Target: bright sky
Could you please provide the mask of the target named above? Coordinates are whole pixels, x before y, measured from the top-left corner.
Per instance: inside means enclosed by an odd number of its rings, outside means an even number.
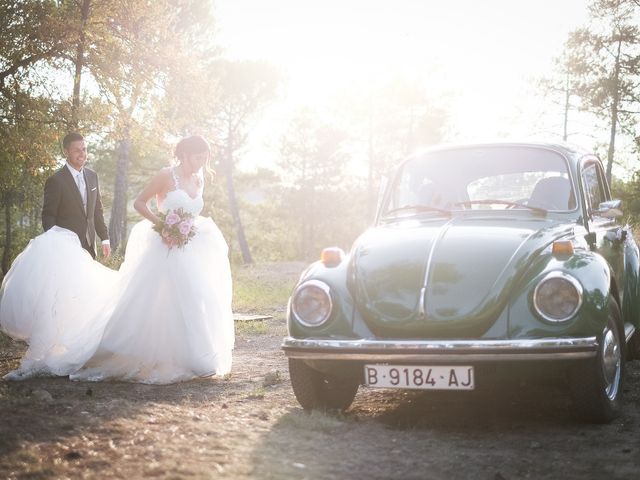
[[[587,17],[587,0],[538,0],[532,1],[496,0],[458,0],[450,2],[439,0],[321,0],[215,0],[219,31],[218,40],[225,49],[227,58],[267,60],[282,67],[289,77],[288,102],[295,105],[320,105],[341,89],[398,72],[425,82],[426,87],[437,92],[446,90],[453,93],[449,109],[454,115],[452,140],[464,141],[510,136],[520,138],[534,134],[526,119],[539,114],[540,106],[533,101],[531,79],[548,71],[553,57],[560,53],[569,31],[583,24]]]

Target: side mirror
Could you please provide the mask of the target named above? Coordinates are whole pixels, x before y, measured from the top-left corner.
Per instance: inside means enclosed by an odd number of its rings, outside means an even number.
[[[617,199],[613,199],[615,200],[606,201],[599,204],[598,209],[594,213],[599,216],[612,219],[621,217],[623,214],[621,207],[622,201]]]

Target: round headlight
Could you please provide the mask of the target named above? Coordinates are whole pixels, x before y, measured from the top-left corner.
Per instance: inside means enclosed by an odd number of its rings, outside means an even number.
[[[562,322],[570,319],[581,306],[583,290],[581,284],[573,277],[562,272],[551,272],[540,281],[534,290],[533,299],[534,306],[539,315],[549,322]]]
[[[326,322],[330,315],[332,310],[332,303],[330,293],[330,289],[328,285],[318,280],[310,280],[299,286],[294,292],[292,299],[292,309],[295,316],[302,325],[313,327],[318,326]]]

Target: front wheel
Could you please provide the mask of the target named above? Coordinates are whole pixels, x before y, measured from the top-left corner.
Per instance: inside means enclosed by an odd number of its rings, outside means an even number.
[[[624,348],[624,338],[621,332],[621,315],[615,298],[609,297],[609,312],[607,324],[602,334],[597,356],[593,359],[574,368],[571,374],[571,383],[574,401],[579,416],[586,420],[596,423],[607,423],[619,415],[621,408],[622,387],[625,363]]]
[[[289,372],[293,390],[297,400],[305,410],[346,410],[353,402],[359,386],[359,381],[338,377],[320,372],[312,368],[299,359],[289,359]]]

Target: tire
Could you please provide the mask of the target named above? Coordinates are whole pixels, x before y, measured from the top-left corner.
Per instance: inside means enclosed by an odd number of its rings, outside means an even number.
[[[609,311],[607,324],[600,338],[600,344],[596,358],[575,367],[571,373],[571,382],[574,404],[576,408],[576,412],[581,419],[594,423],[608,423],[620,414],[625,364],[625,339],[621,329],[622,324],[620,310],[614,298],[609,296]]]
[[[352,379],[346,379],[322,373],[312,368],[299,359],[289,359],[289,373],[294,393],[301,406],[306,410],[333,410],[344,411],[350,406],[354,399],[360,383]]]

